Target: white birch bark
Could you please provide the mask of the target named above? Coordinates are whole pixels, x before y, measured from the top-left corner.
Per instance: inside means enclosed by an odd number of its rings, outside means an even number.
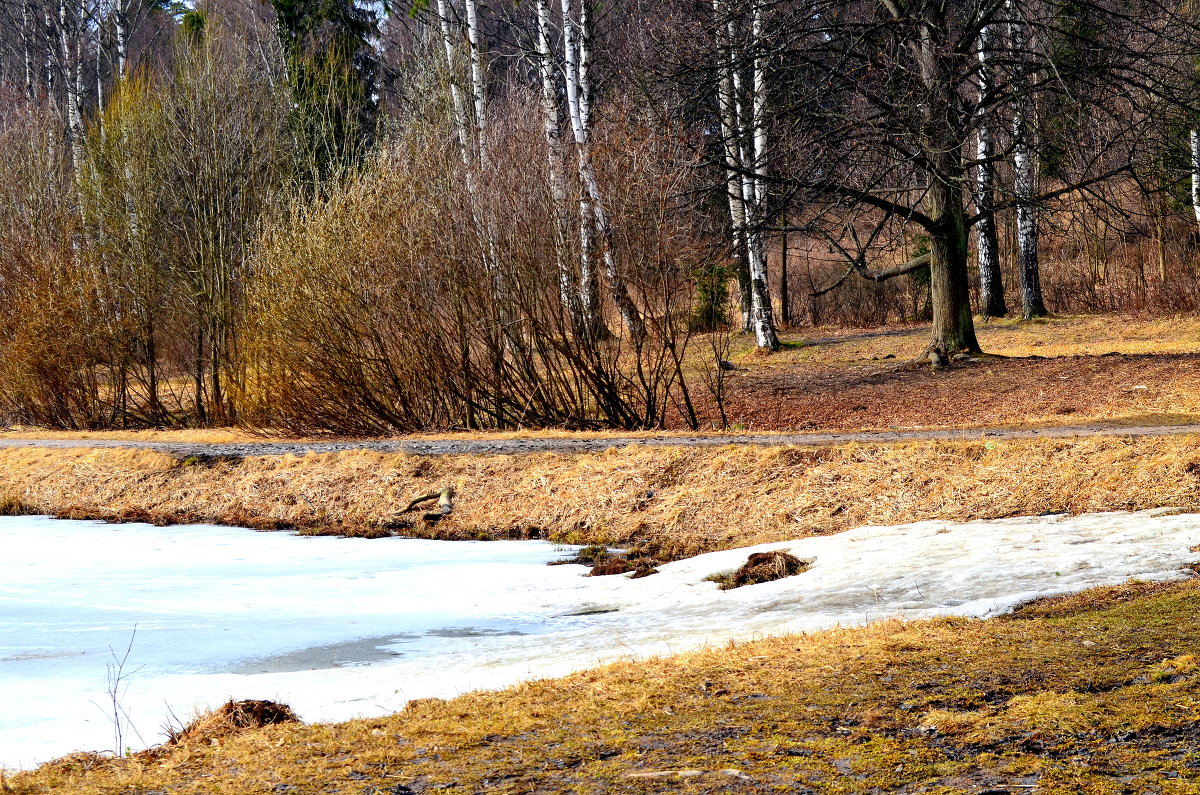
[[[83,135],[83,105],[85,93],[84,80],[84,48],[87,13],[86,0],[78,0],[75,9],[75,18],[73,28],[73,55],[72,74],[74,90],[74,119],[75,129],[73,135],[77,151],[76,164],[81,163],[81,151]]]
[[[596,326],[599,316],[599,282],[593,264],[593,215],[591,207],[590,193],[585,189],[580,191],[578,202],[580,219],[580,254],[579,273],[581,310],[586,327]],[[572,9],[571,0],[562,0],[564,55],[564,73],[568,115],[572,132],[572,140],[576,143],[577,151],[581,140],[585,139],[587,130],[580,100],[580,82],[579,53],[576,41],[576,32]]]
[[[1198,224],[1200,224],[1200,129],[1191,129],[1189,134],[1190,142],[1191,186],[1191,197],[1194,213]]]
[[[69,61],[69,35],[67,29],[67,9],[66,0],[59,0],[57,8],[58,21],[56,30],[58,37],[57,45],[58,49],[57,68],[58,75],[62,78],[64,97],[69,109],[69,94],[70,88],[67,73]]]
[[[590,76],[591,54],[590,0],[580,0],[580,14],[579,33],[577,42],[579,54],[578,62],[579,78],[579,108],[581,123],[585,131],[591,131],[591,109],[592,105]]]
[[[767,154],[765,65],[759,45],[763,35],[762,11],[757,2],[751,9],[751,45],[754,49],[751,67],[751,82],[747,108],[741,107],[744,94],[741,77],[735,63],[736,28],[725,0],[712,0],[721,62],[718,87],[719,115],[721,120],[727,191],[736,251],[744,242],[749,274],[749,313],[745,320],[754,334],[759,348],[772,351],[779,347],[769,292],[765,240],[761,227],[766,200],[766,185],[763,172]]]
[[[114,30],[116,66],[116,80],[118,84],[126,79],[128,71],[128,9],[126,5],[127,0],[116,0],[114,7]]]
[[[590,84],[586,67],[587,51],[586,46],[580,46],[590,38],[590,27],[576,28],[571,0],[562,0],[568,107],[576,148],[579,176],[587,198],[581,197],[581,229],[594,225],[613,301],[631,337],[639,341],[645,334],[644,323],[628,292],[624,279],[617,266],[613,246],[613,233],[592,161],[590,146]],[[582,23],[589,22],[589,15],[585,10],[580,17]],[[591,289],[588,282],[584,281],[584,293]],[[584,69],[580,69],[582,55]],[[598,314],[598,305],[592,308]],[[590,214],[584,209],[590,206]],[[585,4],[590,0],[581,0]]]
[[[502,302],[505,294],[502,277],[497,266],[498,261],[494,231],[481,204],[476,177],[477,170],[486,164],[486,133],[481,124],[486,124],[483,105],[483,77],[476,26],[477,14],[474,0],[465,0],[468,19],[468,57],[471,74],[470,81],[476,113],[471,113],[458,83],[460,70],[447,0],[437,0],[437,9],[449,76],[453,117],[458,139],[471,218],[480,242],[482,264],[490,278],[496,313],[503,333],[507,335],[511,324],[504,322],[506,312]]]
[[[747,249],[745,236],[746,228],[746,209],[741,186],[737,115],[732,58],[732,43],[729,39],[728,28],[720,23],[725,12],[723,0],[711,0],[717,22],[716,31],[720,64],[718,70],[718,116],[720,120],[723,160],[726,176],[726,196],[730,214],[732,255],[736,263],[740,261]],[[746,332],[750,316],[749,302],[744,302],[743,320]],[[748,263],[738,263],[737,268],[748,267]]]
[[[552,30],[548,0],[536,0],[536,13],[538,26],[537,53],[541,85],[541,99],[544,137],[547,145],[548,175],[555,222],[555,254],[559,280],[560,298],[574,328],[578,331],[584,328],[580,295],[574,272],[567,260],[567,238],[569,234],[567,215],[567,192],[564,170],[563,149],[559,115],[559,105],[551,41]]]
[[[76,170],[82,158],[82,119],[80,103],[82,98],[82,61],[78,34],[82,13],[81,6],[77,9],[68,6],[67,0],[60,0],[58,8],[59,22],[60,56],[63,79],[64,98],[66,105],[68,138],[70,146],[72,168]]]
[[[750,157],[746,146],[746,130],[742,104],[744,95],[741,71],[736,63],[737,47],[737,27],[726,0],[722,0],[721,9],[718,13],[718,22],[724,20],[727,66],[731,80],[731,103],[730,116],[734,140],[738,190],[741,196],[740,216],[743,224],[741,235],[745,245],[745,282],[740,299],[742,310],[742,331],[750,334],[754,329],[753,290],[752,275],[754,254],[750,251],[753,244],[750,234],[752,191],[748,189],[748,175],[744,173]]]
[[[977,155],[979,162],[976,178],[976,205],[979,213],[990,213],[994,207],[995,168],[992,159],[994,155],[993,131],[988,117],[986,105],[991,88],[992,74],[991,60],[992,56],[991,31],[989,24],[980,28],[978,42],[979,120],[977,126]],[[1006,311],[1000,267],[995,216],[983,215],[976,227],[981,311],[984,317],[1003,316]]]
[[[56,102],[55,93],[55,66],[54,62],[55,44],[55,28],[49,3],[43,7],[44,27],[44,47],[46,55],[44,65],[44,84],[47,98],[52,105]]]
[[[1028,99],[1020,93],[1027,89],[1024,78],[1017,82],[1018,97],[1014,107],[1013,126],[1013,160],[1018,252],[1018,266],[1022,295],[1023,317],[1027,319],[1046,315],[1040,284],[1038,249],[1038,219],[1033,200],[1037,189],[1037,169],[1036,154],[1031,150],[1028,120],[1030,112]],[[1017,3],[1008,0],[1006,6],[1010,14],[1010,33],[1013,51],[1019,62],[1026,47],[1024,26]]]
[[[476,0],[464,0],[467,26],[472,98],[474,109],[476,142],[478,149],[478,157],[480,165],[486,167],[488,160],[488,138],[481,50],[478,29]]]
[[[465,167],[469,169],[472,159],[470,155],[471,145],[467,111],[457,79],[457,61],[447,0],[437,0],[437,9],[450,82],[451,101],[455,127],[459,142],[460,154]],[[473,183],[467,186],[470,191]],[[468,180],[472,179],[468,174]]]
[[[751,44],[753,51],[750,108],[753,154],[748,172],[753,191],[748,215],[750,252],[751,304],[755,337],[759,349],[778,350],[779,343],[774,326],[773,311],[769,288],[765,235],[761,227],[766,220],[765,214],[767,201],[765,174],[767,151],[765,61],[762,51],[763,33],[762,6],[757,1],[751,7]]]
[[[32,100],[34,96],[34,73],[32,39],[32,12],[30,0],[25,0],[22,6],[22,28],[21,35],[23,50],[24,86],[27,99]]]
[[[100,0],[95,0],[94,11],[95,24],[93,28],[93,45],[95,50],[94,71],[94,78],[96,105],[97,109],[104,109],[103,82],[103,11]],[[97,114],[100,126],[103,124],[103,114]]]

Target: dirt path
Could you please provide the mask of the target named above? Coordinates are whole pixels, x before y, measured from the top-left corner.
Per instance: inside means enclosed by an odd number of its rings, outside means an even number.
[[[314,442],[185,443],[117,440],[1,438],[0,448],[130,448],[155,450],[182,458],[192,456],[208,458],[262,456],[368,450],[428,456],[475,454],[480,455],[519,455],[523,454],[593,452],[629,446],[662,447],[666,446],[713,447],[729,445],[784,446],[827,446],[851,443],[893,443],[934,440],[1012,439],[1106,437],[1137,437],[1200,434],[1200,424],[1150,425],[1123,426],[1094,424],[1023,429],[1013,428],[898,430],[847,432],[676,436],[564,438],[527,439],[373,440]]]

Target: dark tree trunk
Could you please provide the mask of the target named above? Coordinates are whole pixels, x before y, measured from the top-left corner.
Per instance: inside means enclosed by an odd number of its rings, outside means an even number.
[[[782,324],[786,327],[790,327],[792,323],[791,312],[791,305],[788,281],[788,233],[785,228],[781,235],[780,285],[780,312]]]
[[[932,4],[925,8],[921,34],[914,49],[923,81],[927,90],[920,141],[929,171],[928,222],[931,249],[930,282],[933,310],[933,322],[929,350],[948,355],[958,352],[979,352],[971,314],[967,257],[968,239],[964,205],[966,171],[963,165],[961,136],[957,135],[962,123],[960,103],[952,79],[951,54],[943,39],[946,29],[945,9]]]
[[[956,212],[954,207],[941,228],[931,235],[932,259],[930,265],[933,319],[930,349],[946,354],[961,352],[978,353],[980,349],[974,330],[969,297],[969,278],[967,258],[967,236],[960,204]]]

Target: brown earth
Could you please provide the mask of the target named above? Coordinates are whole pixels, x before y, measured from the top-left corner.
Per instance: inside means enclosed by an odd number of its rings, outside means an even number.
[[[732,424],[753,430],[800,431],[823,429],[950,428],[1074,424],[1089,420],[1109,424],[1191,424],[1200,421],[1200,354],[1118,354],[1048,358],[984,358],[978,361],[957,363],[945,370],[881,361],[760,368],[731,373],[727,413]]]

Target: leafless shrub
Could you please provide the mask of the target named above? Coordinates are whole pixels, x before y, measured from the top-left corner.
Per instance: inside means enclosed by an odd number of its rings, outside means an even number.
[[[558,249],[552,233],[557,212],[544,173],[545,145],[530,106],[514,98],[492,121],[490,163],[469,173],[447,144],[451,128],[415,120],[396,133],[366,174],[268,228],[250,291],[241,400],[249,422],[303,432],[381,433],[432,427],[509,427],[525,425],[656,427],[672,416],[697,424],[689,390],[687,314],[700,250],[686,223],[679,184],[686,174],[685,148],[615,115],[596,152],[610,198],[618,263],[647,328],[645,337],[580,335],[559,292]]]

